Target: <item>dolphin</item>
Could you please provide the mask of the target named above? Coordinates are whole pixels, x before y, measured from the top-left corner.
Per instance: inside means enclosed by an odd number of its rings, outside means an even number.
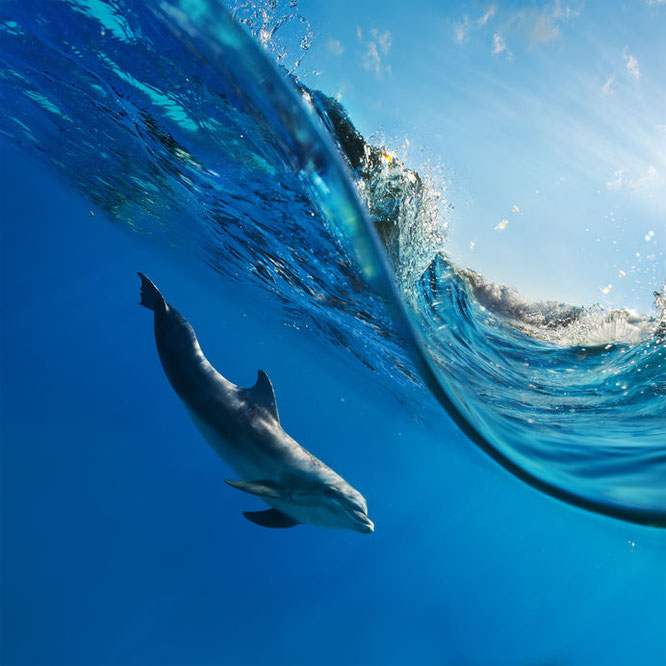
[[[281,427],[273,387],[267,375],[259,369],[256,384],[248,389],[238,387],[218,373],[204,356],[191,325],[176,309],[169,305],[153,282],[142,273],[138,273],[141,280],[141,305],[154,312],[154,330],[158,353],[167,378],[185,406],[194,424],[216,452],[239,476],[241,480],[226,480],[232,487],[260,497],[273,508],[255,512],[244,512],[244,516],[252,522],[265,527],[286,528],[302,523],[325,527],[349,529],[364,533],[374,532],[374,525],[367,515],[366,499],[339,475],[297,443]]]

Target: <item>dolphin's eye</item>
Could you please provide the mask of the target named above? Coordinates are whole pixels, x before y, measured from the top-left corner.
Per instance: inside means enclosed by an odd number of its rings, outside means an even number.
[[[332,497],[337,495],[337,491],[335,489],[331,488],[327,488],[324,490],[324,494],[325,494]]]

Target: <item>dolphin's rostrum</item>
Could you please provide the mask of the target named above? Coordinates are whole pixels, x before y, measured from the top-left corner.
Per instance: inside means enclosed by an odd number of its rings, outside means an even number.
[[[367,515],[367,504],[365,498],[336,473],[293,440],[281,427],[272,384],[265,373],[259,369],[256,385],[246,390],[233,384],[216,371],[204,356],[192,327],[182,315],[167,303],[158,289],[144,274],[138,273],[142,283],[140,304],[154,312],[155,338],[160,359],[168,379],[187,409],[194,423],[216,452],[232,467],[242,480],[226,482],[234,488],[259,496],[273,508],[264,511],[243,513],[249,520],[261,526],[282,528],[304,523],[333,528],[344,528],[366,533],[374,531],[374,525]]]

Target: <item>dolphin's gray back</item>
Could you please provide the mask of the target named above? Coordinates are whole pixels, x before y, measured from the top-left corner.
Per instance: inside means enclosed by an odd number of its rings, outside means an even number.
[[[252,389],[242,389],[230,382],[214,369],[203,354],[192,326],[176,309],[168,305],[157,288],[146,276],[139,274],[142,280],[141,304],[154,312],[154,329],[157,348],[164,371],[174,389],[185,405],[194,423],[217,452],[223,458],[244,477],[249,479],[268,478],[295,483],[299,479],[342,480],[335,472],[303,448],[281,428],[279,421],[253,399]]]
[[[139,272],[142,282],[140,304],[154,312],[154,333],[159,357],[166,375],[174,389],[189,410],[204,418],[215,403],[228,401],[234,391],[235,387],[216,371],[203,354],[192,326],[176,309],[168,305],[155,285],[144,275]]]
[[[160,359],[166,375],[175,391],[186,406],[197,426],[205,424],[220,435],[232,441],[236,439],[237,411],[239,403],[239,389],[216,371],[203,354],[193,329],[187,320],[174,308],[168,306],[163,312],[155,312],[155,338]]]
[[[197,394],[229,390],[231,386],[212,366],[204,356],[192,327],[186,319],[174,308],[168,306],[163,312],[155,312],[155,337],[159,356],[168,379],[180,397],[192,408],[201,397]]]
[[[142,291],[142,303],[154,311],[154,332],[159,357],[168,380],[186,407],[194,423],[217,452],[238,471],[250,473],[256,471],[270,461],[274,469],[278,469],[286,462],[297,465],[309,462],[308,454],[282,430],[278,423],[263,412],[248,396],[249,391],[240,389],[217,372],[203,354],[192,326],[176,309],[166,303],[153,283],[144,283]],[[253,437],[247,436],[251,429]]]

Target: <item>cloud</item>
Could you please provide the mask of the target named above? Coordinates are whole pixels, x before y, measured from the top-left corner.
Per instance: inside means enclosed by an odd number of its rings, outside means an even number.
[[[626,173],[624,169],[616,170],[606,184],[608,190],[616,191],[625,188],[633,191],[644,190],[660,182],[660,178],[659,173],[655,167],[650,164],[645,172],[637,176],[632,177]]]
[[[606,183],[607,189],[612,190],[619,190],[627,182],[627,178],[625,174],[624,170],[620,169],[615,171],[610,179]]]
[[[666,4],[666,0],[647,0],[648,7],[649,6],[655,6],[659,5]]]
[[[383,32],[373,27],[369,32],[370,38],[364,41],[362,28],[357,27],[357,37],[364,47],[364,52],[362,62],[364,69],[373,72],[378,79],[382,79],[384,74],[391,74],[391,66],[386,64],[384,60],[390,53],[392,45],[392,36],[391,32],[387,30]]]
[[[367,48],[363,60],[363,65],[366,70],[373,71],[378,78],[381,78],[382,74],[381,57],[379,54],[376,43],[371,41],[367,43]]]
[[[477,30],[485,26],[492,17],[494,17],[497,12],[497,7],[494,5],[490,5],[480,17],[474,20],[470,20],[468,16],[465,16],[462,22],[454,24],[454,38],[457,44],[462,44],[466,39],[470,30]]]
[[[507,51],[507,44],[499,33],[495,33],[493,36],[493,47],[492,54],[494,55],[499,54],[503,52],[507,52],[507,55],[511,53]]]
[[[392,34],[387,29],[383,34],[376,29],[372,29],[370,32],[372,36],[376,39],[381,51],[384,55],[388,55],[390,51],[392,44]]]
[[[535,18],[533,27],[530,34],[530,46],[533,47],[540,43],[547,43],[558,39],[561,35],[561,31],[554,17],[545,13],[541,13]]]
[[[636,58],[632,55],[628,53],[628,49],[626,46],[623,51],[623,56],[626,63],[626,67],[627,71],[631,77],[638,81],[640,77],[640,71],[639,64]]]
[[[480,26],[484,26],[488,21],[490,19],[495,15],[497,10],[496,6],[491,5],[480,19],[477,20],[477,24]]]
[[[481,30],[495,17],[495,23],[499,22],[499,30],[495,30],[493,38],[494,49],[491,53],[510,52],[505,48],[498,49],[497,35],[500,41],[499,46],[506,45],[505,35],[512,37],[520,36],[528,41],[530,50],[539,44],[555,41],[561,37],[561,27],[563,23],[579,16],[582,5],[582,0],[572,0],[576,7],[569,4],[563,4],[563,0],[552,0],[548,2],[537,2],[530,8],[511,11],[506,9],[502,10],[496,5],[490,5],[484,13],[476,19],[471,19],[467,16],[460,22],[454,24],[454,38],[457,44],[461,44],[465,42],[472,31]]]
[[[614,91],[612,88],[612,86],[615,81],[615,76],[613,75],[606,81],[602,87],[602,95],[607,96],[614,95]]]
[[[466,38],[469,28],[469,19],[466,15],[462,23],[456,23],[454,26],[454,38],[457,44],[462,44]]]
[[[561,0],[555,0],[554,2],[546,4],[541,10],[531,10],[525,13],[528,24],[531,23],[530,36],[530,47],[533,48],[538,44],[551,42],[557,40],[561,35],[560,23],[580,16],[580,10],[574,9],[569,5],[562,6]]]
[[[338,40],[332,39],[327,40],[327,47],[329,51],[333,54],[337,56],[341,55],[344,51],[342,43]]]
[[[649,166],[645,174],[630,181],[630,187],[635,190],[644,189],[653,185],[659,182],[660,178],[659,172],[657,170],[654,166]]]

